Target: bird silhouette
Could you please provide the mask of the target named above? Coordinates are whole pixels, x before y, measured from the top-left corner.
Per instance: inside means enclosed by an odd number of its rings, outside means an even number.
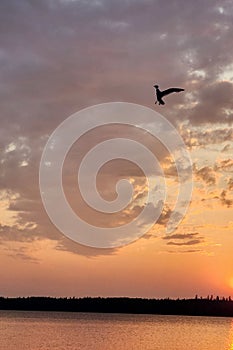
[[[156,93],[157,101],[156,100],[155,104],[158,102],[159,105],[164,105],[165,103],[162,99],[163,97],[175,92],[177,93],[178,92],[184,91],[184,89],[182,88],[171,88],[161,91],[160,92],[159,87],[158,85],[154,85],[155,91],[156,89]]]

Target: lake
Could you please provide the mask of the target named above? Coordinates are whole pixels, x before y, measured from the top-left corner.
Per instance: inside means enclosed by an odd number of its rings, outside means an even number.
[[[75,350],[79,349],[84,350],[112,350],[124,350],[122,349],[142,350],[233,350],[233,319],[229,318],[192,317],[182,316],[137,315],[119,314],[74,313],[56,312],[34,312],[12,311],[0,311],[0,349],[9,350]]]

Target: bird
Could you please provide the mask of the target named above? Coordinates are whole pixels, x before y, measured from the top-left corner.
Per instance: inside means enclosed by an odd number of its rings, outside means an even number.
[[[158,102],[159,105],[164,105],[165,103],[162,99],[163,97],[168,95],[174,92],[180,92],[185,90],[182,88],[169,88],[165,90],[161,91],[159,90],[159,86],[157,85],[152,86],[155,88],[156,92],[157,102],[156,100],[155,104]]]

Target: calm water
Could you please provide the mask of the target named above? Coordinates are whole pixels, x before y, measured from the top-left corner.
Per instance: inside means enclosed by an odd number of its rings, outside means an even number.
[[[98,314],[70,313],[30,312],[12,311],[8,312],[0,311],[0,349],[13,350],[49,350],[53,349],[60,350],[72,350],[76,349],[89,350],[112,350],[132,349],[135,350],[177,350],[233,350],[233,319],[225,318],[192,317],[145,315]]]

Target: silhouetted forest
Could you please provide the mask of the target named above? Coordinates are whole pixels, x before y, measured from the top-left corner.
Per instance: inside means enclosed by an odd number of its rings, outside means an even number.
[[[233,317],[233,302],[230,297],[228,298],[211,297],[203,298],[196,297],[193,299],[154,299],[132,298],[123,297],[107,298],[103,298],[99,297],[95,298],[88,297],[82,298],[62,298],[40,297],[30,297],[10,298],[0,297],[0,310],[16,310],[39,311],[56,311],[79,312],[113,313],[149,314],[176,315],[222,316]]]

